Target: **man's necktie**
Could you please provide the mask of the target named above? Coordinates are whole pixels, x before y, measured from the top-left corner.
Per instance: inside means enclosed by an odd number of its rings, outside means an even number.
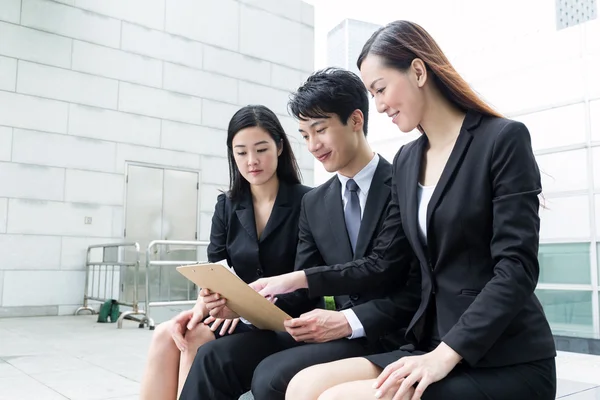
[[[346,189],[347,203],[344,211],[346,226],[353,252],[355,252],[358,235],[361,223],[361,209],[358,194],[359,187],[353,179],[349,179],[346,184]]]

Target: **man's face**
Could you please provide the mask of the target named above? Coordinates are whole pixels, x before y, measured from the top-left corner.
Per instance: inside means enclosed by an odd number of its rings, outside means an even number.
[[[328,114],[328,118],[311,118],[305,119],[301,116],[299,123],[299,130],[307,144],[309,150],[318,161],[320,161],[328,172],[335,172],[341,170],[351,162],[358,150],[359,141],[357,136],[363,133],[356,131],[351,123],[343,124],[340,120],[337,114]]]

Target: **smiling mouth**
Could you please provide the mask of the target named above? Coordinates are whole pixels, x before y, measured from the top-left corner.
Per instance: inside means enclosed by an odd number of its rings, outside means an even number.
[[[332,152],[329,152],[320,156],[317,156],[317,159],[321,162],[322,162],[326,159],[328,158],[331,153]]]
[[[397,112],[389,117],[393,118],[392,119],[393,124],[394,123],[396,122],[396,118],[399,114],[399,112]]]

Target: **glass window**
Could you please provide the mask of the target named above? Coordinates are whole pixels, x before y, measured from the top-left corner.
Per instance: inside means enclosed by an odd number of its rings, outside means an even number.
[[[589,203],[587,196],[571,196],[573,197],[547,198],[542,200],[546,208],[540,208],[541,227],[540,232],[540,236],[542,240],[546,239],[572,241],[576,239],[583,241],[589,241],[590,235]]]
[[[579,149],[581,150],[568,151],[536,156],[541,175],[543,192],[548,193],[566,191],[583,190],[588,187],[587,158],[587,149]]]
[[[544,244],[540,245],[538,258],[540,265],[540,270],[539,283],[565,284],[591,284],[590,255],[590,243],[562,243],[560,244]]]
[[[513,118],[524,123],[530,131],[534,150],[546,149],[576,144],[586,143],[585,128],[585,110],[584,103],[578,103],[573,105],[551,109],[530,114],[523,115]]]
[[[577,291],[537,289],[536,294],[544,309],[547,318],[554,333],[557,334],[570,336],[593,337],[592,298],[592,291]]]

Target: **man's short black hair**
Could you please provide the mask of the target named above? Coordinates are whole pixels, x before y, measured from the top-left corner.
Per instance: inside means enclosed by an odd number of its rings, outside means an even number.
[[[366,88],[358,76],[352,72],[339,68],[330,67],[313,73],[297,91],[291,95],[288,105],[291,114],[298,119],[303,120],[310,118],[328,118],[330,114],[336,114],[345,126],[349,117],[357,108],[364,114],[364,125],[363,129],[365,136],[367,135],[369,102]]]

